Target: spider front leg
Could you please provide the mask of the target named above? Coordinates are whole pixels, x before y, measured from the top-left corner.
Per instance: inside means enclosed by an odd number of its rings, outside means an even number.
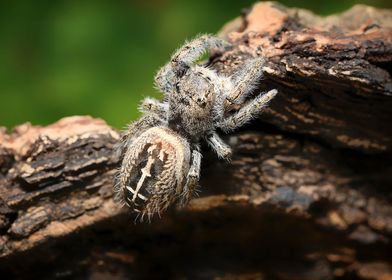
[[[159,70],[154,78],[154,83],[156,88],[160,91],[167,95],[173,93],[175,89],[174,89],[176,81],[176,76],[172,68],[172,66],[170,62],[164,66]]]
[[[243,64],[245,65],[234,74],[231,78],[232,89],[227,93],[226,99],[229,103],[234,104],[239,104],[244,102],[247,97],[255,88],[257,84],[260,80],[263,74],[262,68],[265,62],[264,58],[255,58]]]
[[[260,113],[260,112],[269,102],[277,93],[277,89],[273,89],[264,94],[260,95],[240,109],[237,113],[223,120],[223,121],[217,125],[226,132],[228,132],[242,126]]]
[[[232,154],[232,150],[231,149],[219,136],[215,131],[214,133],[210,135],[207,139],[207,141],[209,144],[217,154],[219,158],[222,158],[228,161],[230,160]]]
[[[190,66],[202,55],[207,51],[214,49],[222,49],[230,45],[229,43],[219,38],[209,35],[203,35],[185,44],[185,45],[175,52],[171,59],[171,64],[173,69],[177,76],[181,77]]]
[[[196,190],[199,180],[200,176],[200,172],[201,160],[202,156],[200,152],[199,153],[199,148],[196,148],[192,153],[192,160],[191,165],[189,171],[187,175],[187,180],[181,195],[181,199],[180,203],[182,206],[186,205]]]
[[[229,46],[229,43],[228,43],[222,39],[209,35],[203,35],[198,37],[187,43],[179,49],[173,54],[169,63],[168,63],[159,70],[154,79],[155,85],[158,89],[166,94],[172,94],[175,90],[175,85],[178,79],[182,77],[185,73],[200,56],[207,51],[214,49],[222,49]]]

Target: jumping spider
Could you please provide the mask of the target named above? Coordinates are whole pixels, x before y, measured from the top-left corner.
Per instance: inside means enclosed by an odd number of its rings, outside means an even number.
[[[259,114],[261,110],[278,92],[274,89],[259,95],[250,101],[246,101],[255,86],[262,76],[263,59],[257,58],[249,60],[231,77],[219,75],[214,70],[194,63],[204,52],[215,49],[222,49],[228,46],[228,43],[219,38],[208,35],[203,35],[187,43],[173,54],[169,63],[160,69],[155,78],[155,86],[164,93],[163,101],[147,98],[143,101],[139,109],[144,115],[138,120],[130,124],[122,137],[122,141],[117,150],[122,163],[116,177],[115,192],[115,199],[127,205],[141,216],[147,215],[149,219],[154,214],[165,210],[173,203],[177,201],[184,206],[190,199],[198,184],[200,173],[201,156],[199,144],[202,140],[206,141],[217,154],[221,158],[229,160],[232,153],[230,147],[222,141],[216,132],[217,127],[227,133],[241,126]],[[233,113],[232,107],[241,103],[241,108]]]

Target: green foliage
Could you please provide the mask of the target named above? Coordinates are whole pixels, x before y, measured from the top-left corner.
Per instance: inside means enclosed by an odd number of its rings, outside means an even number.
[[[216,33],[222,25],[240,14],[241,9],[250,7],[254,1],[246,0],[238,1],[216,0],[184,1],[180,0],[84,1],[21,0],[0,2],[0,125],[11,127],[19,123],[30,121],[35,124],[48,124],[66,115],[82,115],[87,114],[105,119],[110,124],[119,128],[138,116],[136,108],[140,99],[145,96],[160,96],[153,88],[153,78],[155,71],[167,61],[170,55],[186,38],[190,38],[200,33]],[[340,1],[336,0],[322,1],[287,0],[281,2],[286,5],[308,8],[322,15],[345,10],[358,1]],[[383,7],[392,7],[388,0],[382,1],[366,1],[362,3]]]

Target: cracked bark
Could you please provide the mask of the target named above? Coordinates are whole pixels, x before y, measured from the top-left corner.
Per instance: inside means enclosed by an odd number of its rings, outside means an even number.
[[[392,207],[391,203],[392,167],[391,159],[392,139],[392,79],[392,12],[359,5],[342,14],[323,18],[304,10],[286,8],[275,3],[264,2],[255,5],[241,17],[226,25],[219,35],[233,43],[233,48],[210,58],[210,65],[222,73],[229,74],[253,55],[266,57],[265,79],[260,81],[259,90],[277,88],[280,93],[260,119],[233,134],[226,136],[226,141],[233,147],[233,159],[231,163],[220,162],[208,149],[204,149],[201,197],[194,199],[186,209],[171,209],[163,218],[148,225],[134,225],[129,215],[112,202],[112,176],[118,164],[111,150],[119,137],[118,132],[99,120],[88,117],[69,117],[45,128],[23,124],[9,134],[0,130],[0,270],[5,275],[23,278],[34,275],[46,278],[81,277],[147,277],[243,279],[389,279],[392,275]]]

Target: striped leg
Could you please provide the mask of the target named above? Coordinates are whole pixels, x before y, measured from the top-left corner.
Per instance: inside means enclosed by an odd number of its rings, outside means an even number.
[[[218,126],[226,132],[232,131],[233,130],[244,125],[253,118],[257,116],[273,97],[277,94],[277,90],[273,89],[266,93],[260,95],[243,107],[235,114],[223,120]]]

